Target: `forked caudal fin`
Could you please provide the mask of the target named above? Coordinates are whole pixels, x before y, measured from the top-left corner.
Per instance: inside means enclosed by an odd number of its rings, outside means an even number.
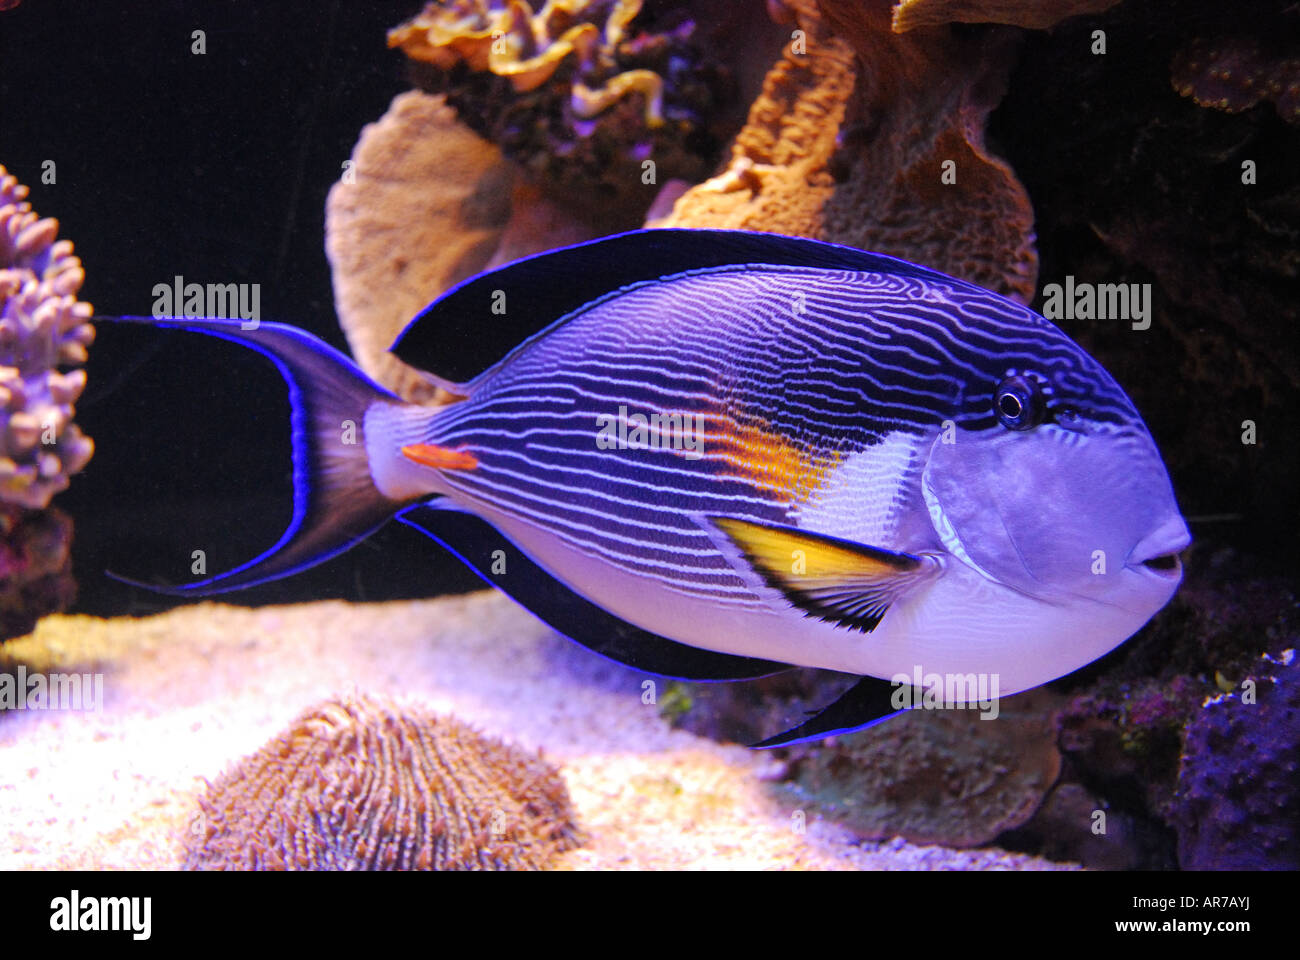
[[[293,514],[290,524],[274,547],[236,568],[186,585],[156,585],[111,574],[114,578],[158,592],[179,595],[204,595],[242,588],[286,576],[338,555],[374,531],[410,501],[390,498],[374,486],[363,432],[367,413],[376,403],[402,407],[404,402],[367,378],[350,359],[312,335],[286,324],[262,323],[248,330],[240,320],[130,317],[96,317],[111,320],[209,334],[254,349],[271,360],[289,387],[293,481]]]

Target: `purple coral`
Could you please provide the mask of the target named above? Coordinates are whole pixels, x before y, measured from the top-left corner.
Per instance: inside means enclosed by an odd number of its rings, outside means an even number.
[[[55,241],[59,225],[53,218],[40,219],[25,199],[29,191],[0,165],[0,500],[22,507],[44,509],[53,495],[67,487],[69,476],[83,468],[93,452],[93,443],[72,422],[75,402],[86,385],[85,371],[60,372],[58,367],[84,363],[95,332],[89,322],[92,306],[76,299],[85,275],[69,241]]]
[[[1257,703],[1244,703],[1236,693],[1209,701],[1189,728],[1184,748],[1173,819],[1178,831],[1178,858],[1183,869],[1297,869],[1300,865],[1300,692],[1293,650],[1271,666],[1271,676],[1258,679]]]

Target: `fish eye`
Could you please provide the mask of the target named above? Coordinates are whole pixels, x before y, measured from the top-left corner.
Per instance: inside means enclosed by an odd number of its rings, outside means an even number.
[[[998,386],[994,396],[994,406],[999,422],[1009,429],[1022,431],[1032,429],[1042,421],[1044,404],[1041,389],[1035,382],[1024,376],[1014,374],[1004,379]]]

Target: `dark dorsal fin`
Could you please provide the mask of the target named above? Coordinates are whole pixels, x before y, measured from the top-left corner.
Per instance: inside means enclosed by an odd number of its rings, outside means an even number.
[[[555,630],[601,655],[641,671],[684,680],[709,681],[752,679],[792,669],[788,664],[701,650],[645,631],[611,614],[575,593],[550,575],[480,517],[456,510],[423,505],[405,510],[397,519],[428,535],[472,569],[487,584],[501,590]],[[496,576],[491,572],[494,551],[504,551],[508,574]]]
[[[496,362],[512,348],[572,312],[621,289],[688,272],[758,264],[881,272],[949,282],[961,282],[905,261],[844,246],[775,234],[728,230],[652,229],[619,234],[529,257],[470,278],[446,292],[413,319],[390,349],[404,362],[454,383],[465,383],[491,364],[456,356],[455,345],[490,340],[505,347],[491,362]]]

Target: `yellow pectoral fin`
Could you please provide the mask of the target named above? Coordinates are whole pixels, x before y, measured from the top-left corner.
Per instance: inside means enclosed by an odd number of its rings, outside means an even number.
[[[470,453],[429,444],[415,444],[401,447],[401,452],[407,458],[416,463],[436,469],[445,470],[470,470],[478,467],[478,460]]]
[[[938,572],[938,562],[933,558],[886,550],[793,528],[763,524],[732,518],[713,517],[708,519],[729,540],[752,570],[806,615],[868,633],[878,625],[892,603]]]

